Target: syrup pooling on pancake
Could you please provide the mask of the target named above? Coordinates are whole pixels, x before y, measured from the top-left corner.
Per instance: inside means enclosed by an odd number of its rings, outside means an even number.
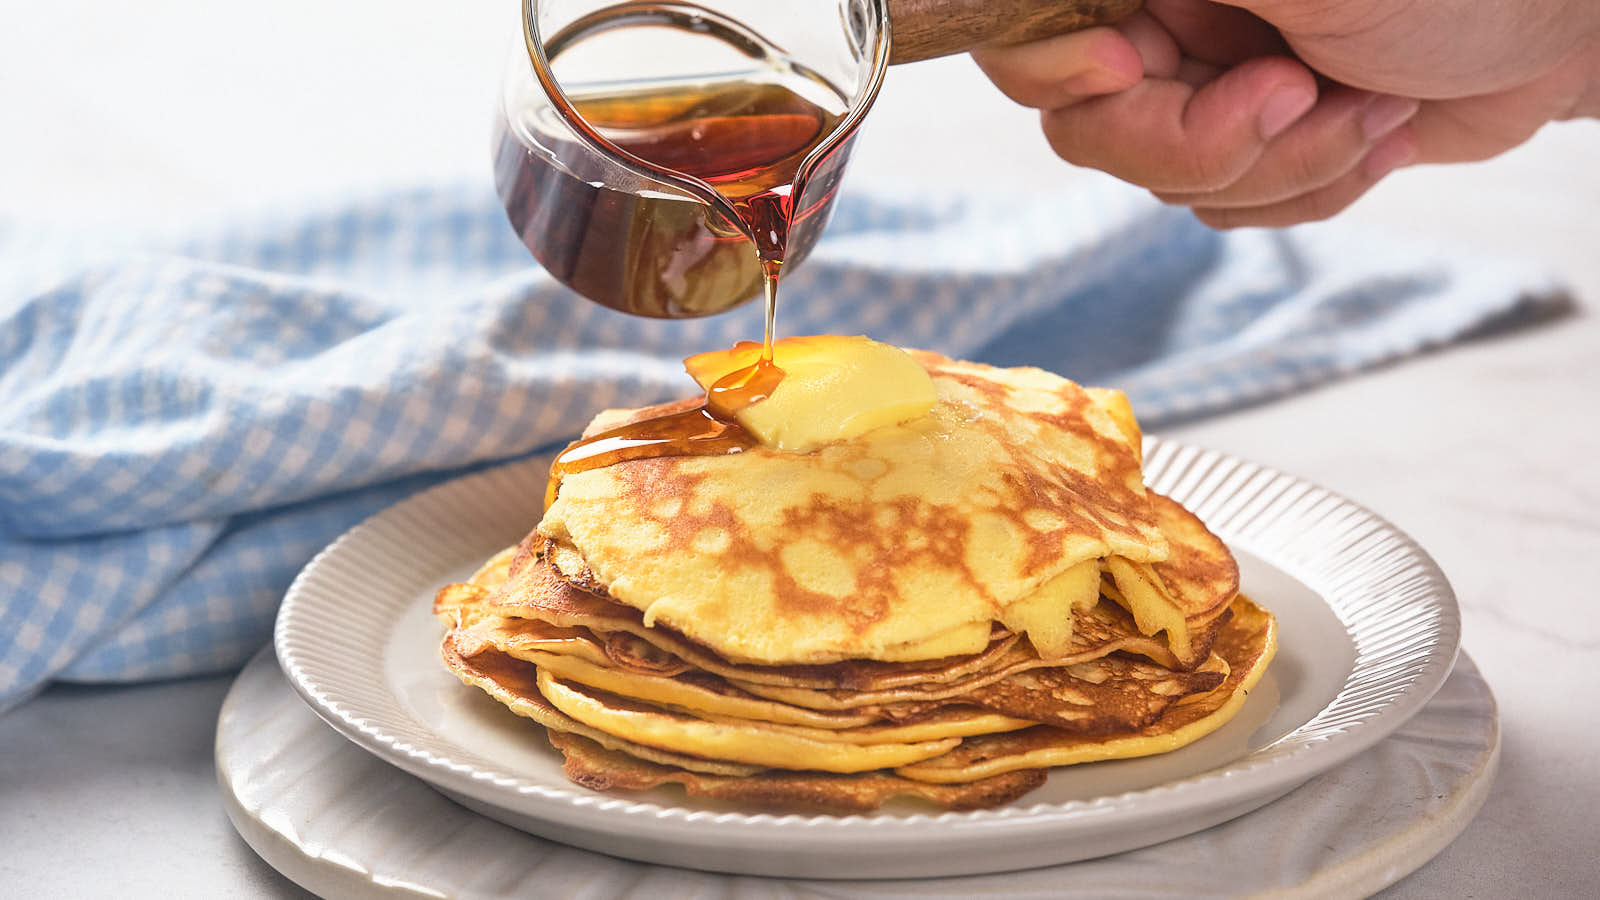
[[[686,368],[706,392],[702,401],[667,405],[623,421],[590,428],[579,441],[565,449],[551,465],[544,507],[551,506],[565,476],[633,459],[736,454],[761,443],[785,451],[803,451],[828,442],[848,439],[878,427],[899,423],[924,414],[936,399],[926,373],[901,350],[866,339],[826,336],[788,338],[769,345],[742,342],[730,350],[700,354],[685,361]]]
[[[754,439],[736,424],[719,419],[702,404],[676,404],[649,417],[590,435],[563,451],[553,463],[547,485],[545,504],[547,508],[554,502],[563,479],[569,475],[615,464],[623,460],[738,453],[754,445]]]
[[[859,357],[839,370],[826,358],[790,354],[784,380],[750,391],[739,348],[690,360],[695,377],[716,396],[718,383],[751,395],[712,416],[741,430],[736,453],[650,444],[610,447],[552,475],[556,498],[535,532],[482,567],[470,583],[440,589],[434,609],[449,630],[441,652],[450,670],[509,709],[544,726],[574,781],[600,790],[663,787],[750,807],[863,810],[900,795],[956,809],[1004,803],[1039,784],[1046,767],[1163,752],[1197,739],[1232,717],[1272,656],[1275,638],[1271,616],[1238,595],[1238,570],[1227,548],[1182,506],[1143,488],[1139,428],[1124,397],[1029,369],[999,370],[851,339],[818,338],[807,352],[847,346]],[[693,402],[599,415],[586,433],[598,445],[699,409]]]

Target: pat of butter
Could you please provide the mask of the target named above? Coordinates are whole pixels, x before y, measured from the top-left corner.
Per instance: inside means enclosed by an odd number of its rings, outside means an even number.
[[[741,426],[764,445],[787,451],[803,451],[828,443],[846,440],[878,428],[898,424],[928,414],[937,396],[928,372],[902,349],[861,336],[822,335],[779,339],[774,344],[773,362],[783,374],[768,396],[729,411]],[[729,350],[701,353],[684,360],[688,373],[707,391],[721,379],[758,362],[761,346],[747,341]]]

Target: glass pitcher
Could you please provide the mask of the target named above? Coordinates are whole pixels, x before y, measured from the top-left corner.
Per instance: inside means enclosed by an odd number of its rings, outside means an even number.
[[[509,219],[536,259],[555,277],[594,302],[635,314],[669,319],[721,313],[762,294],[763,262],[793,266],[809,252],[827,222],[858,125],[880,86],[890,56],[885,0],[598,2],[594,0],[523,0],[524,45],[513,52],[504,77],[495,140],[495,182]]]

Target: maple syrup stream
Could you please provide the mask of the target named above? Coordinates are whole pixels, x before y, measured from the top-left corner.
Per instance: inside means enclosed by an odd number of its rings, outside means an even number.
[[[748,130],[731,127],[727,116],[673,124],[671,129],[638,129],[625,133],[619,130],[607,136],[640,156],[706,179],[727,196],[753,235],[762,270],[765,310],[763,341],[756,361],[714,381],[700,405],[635,422],[584,438],[568,446],[551,464],[544,507],[553,504],[564,476],[628,460],[664,456],[719,455],[742,452],[758,442],[733,419],[738,411],[769,396],[784,376],[772,358],[778,285],[794,210],[792,202],[800,187],[796,176],[803,155],[827,137],[833,122],[821,115],[797,133],[792,115],[783,123],[791,140],[767,145],[766,159],[751,160]],[[740,342],[735,350],[755,351],[754,342]],[[686,152],[684,136],[690,134],[694,152]]]

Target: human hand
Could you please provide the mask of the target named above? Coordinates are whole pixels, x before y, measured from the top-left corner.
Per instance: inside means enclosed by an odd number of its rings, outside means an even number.
[[[1280,225],[1325,218],[1342,210],[1394,169],[1417,162],[1450,162],[1488,158],[1515,146],[1553,119],[1600,114],[1600,5],[1590,0],[1523,0],[1514,4],[1467,0],[1254,0],[1147,0],[1145,8],[1119,23],[1021,45],[974,51],[979,66],[1012,100],[1041,110],[1043,131],[1057,155],[1148,188],[1165,202],[1189,206],[1211,226]]]

